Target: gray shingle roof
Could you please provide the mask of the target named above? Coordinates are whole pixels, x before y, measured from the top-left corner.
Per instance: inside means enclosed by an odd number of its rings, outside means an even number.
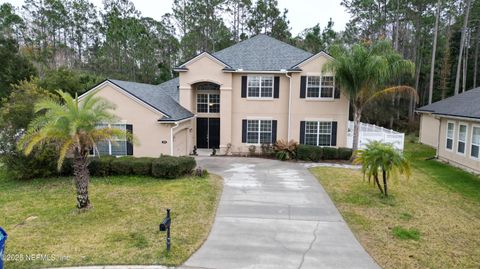
[[[140,83],[117,80],[110,79],[109,81],[136,97],[155,109],[166,115],[159,120],[162,121],[176,121],[188,118],[194,116],[190,111],[181,106],[178,102],[178,77],[158,85],[155,85]]]
[[[308,52],[268,36],[263,34],[261,34],[251,38],[212,54],[216,58],[225,64],[227,69],[231,70],[241,69],[251,71],[271,71],[288,70],[304,60],[312,56],[312,54]],[[178,69],[186,68],[183,64]]]
[[[422,112],[430,112],[434,114],[453,116],[471,118],[476,118],[480,119],[480,88],[475,88],[454,96],[445,99],[417,109],[417,111]]]

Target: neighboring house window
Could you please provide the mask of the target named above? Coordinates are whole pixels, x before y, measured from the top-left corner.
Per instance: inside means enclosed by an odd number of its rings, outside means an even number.
[[[305,121],[305,144],[309,145],[320,146],[331,146],[332,130],[332,122],[312,121]]]
[[[466,143],[467,135],[467,125],[463,124],[460,124],[459,127],[458,139],[457,150],[458,153],[465,154]]]
[[[453,144],[454,134],[455,124],[452,122],[448,122],[447,125],[446,143],[446,149],[451,150],[453,149]]]
[[[247,97],[252,98],[273,98],[273,76],[248,76],[247,89]]]
[[[307,98],[330,99],[334,98],[334,76],[307,76],[306,95]]]
[[[272,120],[248,120],[247,123],[247,143],[256,144],[271,144],[272,142]]]
[[[480,127],[473,127],[472,129],[472,133],[471,152],[471,157],[475,158],[479,158],[480,154],[479,155],[480,147]]]
[[[106,155],[119,156],[123,156],[127,155],[127,142],[126,140],[122,140],[114,139],[115,140],[110,140],[100,141],[96,143],[97,149],[95,155],[105,156]],[[126,124],[111,124],[111,128],[117,128],[126,132]],[[108,127],[110,125],[104,124],[98,124],[97,127],[99,129]]]
[[[197,112],[200,113],[219,113],[220,111],[220,95],[218,94],[197,94]]]

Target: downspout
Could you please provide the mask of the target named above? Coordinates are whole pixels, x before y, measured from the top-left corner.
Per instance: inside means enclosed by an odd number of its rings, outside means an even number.
[[[173,138],[173,130],[179,126],[179,123],[177,122],[175,122],[173,127],[171,127],[170,132],[170,155],[172,156],[174,155]]]
[[[439,159],[439,153],[440,145],[441,129],[441,119],[439,116],[438,120],[439,124],[438,128],[438,132],[437,145],[436,154],[435,158],[438,159]],[[435,119],[435,116],[434,117]],[[447,125],[448,127],[448,124]]]
[[[288,110],[288,120],[287,137],[287,141],[290,141],[291,136],[290,138],[291,120],[291,99],[292,83],[292,77],[286,71],[285,75],[289,78],[289,93]]]

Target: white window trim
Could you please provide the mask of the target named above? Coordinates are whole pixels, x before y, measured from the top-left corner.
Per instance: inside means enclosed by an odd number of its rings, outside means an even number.
[[[211,104],[210,100],[210,96],[213,95],[219,95],[219,101],[218,105],[220,110],[220,93],[205,93],[199,92],[201,93],[197,93],[196,98],[197,96],[196,103],[196,109],[197,113],[201,113],[216,114],[220,113],[220,111],[218,112],[210,112],[210,104]],[[201,94],[207,95],[207,103],[199,103],[198,100],[198,96]],[[199,112],[198,109],[198,104],[207,104],[207,112]],[[215,104],[217,103],[212,103]]]
[[[459,122],[458,126],[457,139],[457,148],[456,152],[457,154],[462,156],[466,156],[468,148],[468,125],[467,123]],[[466,127],[465,134],[465,139],[464,141],[460,141],[460,128],[462,125]],[[457,150],[459,149],[458,144],[460,142],[464,142],[465,146],[464,147],[464,152],[462,153]]]
[[[332,132],[333,128],[333,121],[326,120],[328,121],[322,120],[306,120],[305,122],[304,137],[304,141],[306,141],[307,129],[307,122],[317,122],[317,129],[315,134],[316,136],[316,145],[314,146],[321,147],[332,147],[332,140],[333,136]],[[331,132],[329,134],[325,133],[321,133],[319,132],[320,128],[320,123],[326,123],[324,122],[330,123]],[[319,136],[321,135],[330,135],[330,144],[328,145],[319,145]],[[312,133],[307,133],[310,134],[314,134]]]
[[[119,157],[128,156],[128,148],[126,154],[124,155],[112,155],[112,140],[115,141],[124,141],[125,143],[125,145],[126,149],[128,145],[128,141],[126,140],[113,139],[111,140],[107,140],[108,144],[108,148],[109,154],[105,156],[110,156]],[[125,120],[120,121],[122,122],[112,123],[99,123],[107,125],[107,127],[112,128],[112,125],[125,125],[125,131],[127,132],[126,126],[127,124]],[[99,152],[97,147],[95,147],[93,151],[94,154],[89,156],[100,156]],[[101,155],[104,156],[106,155]]]
[[[246,133],[247,137],[246,138],[246,144],[249,145],[254,145],[256,146],[264,144],[265,143],[260,143],[260,134],[263,133],[269,133],[260,131],[261,129],[261,121],[270,121],[271,123],[271,130],[270,132],[272,137],[270,138],[273,138],[273,120],[270,118],[265,119],[259,118],[253,118],[248,119],[247,117],[247,128]],[[248,133],[256,133],[254,132],[249,132],[248,129],[248,121],[257,121],[258,123],[258,131],[256,132],[258,135],[257,143],[254,143],[248,142]],[[274,143],[272,142],[268,143],[270,144]]]
[[[331,75],[307,75],[306,78],[305,98],[306,100],[323,101],[331,101],[335,99],[335,76]],[[323,78],[324,76],[333,77],[333,84],[332,97],[321,97],[322,83]],[[319,97],[308,97],[308,83],[309,77],[320,77],[319,86]]]
[[[251,75],[247,76],[247,90],[246,88],[247,94],[247,101],[248,99],[255,100],[273,100],[274,98],[275,84],[275,80],[274,76],[266,75]],[[272,96],[270,97],[262,97],[262,79],[267,77],[272,79]],[[260,78],[259,83],[259,95],[258,97],[249,95],[249,85],[250,79],[253,77],[258,77]]]
[[[446,133],[444,146],[446,151],[448,151],[453,152],[455,148],[455,139],[456,123],[453,121],[447,121],[446,129]],[[449,138],[448,135],[448,127],[449,123],[452,123],[453,125],[453,137],[451,138],[452,140],[452,147],[450,150],[447,146],[447,142]]]
[[[471,159],[476,160],[480,160],[480,151],[479,153],[479,157],[472,156],[472,149],[471,151],[472,145],[475,145],[479,147],[480,150],[480,144],[474,144],[473,141],[473,134],[474,128],[479,128],[480,130],[480,125],[475,125],[477,124],[473,125],[472,124],[471,133],[471,137],[469,151],[470,154],[469,155]]]

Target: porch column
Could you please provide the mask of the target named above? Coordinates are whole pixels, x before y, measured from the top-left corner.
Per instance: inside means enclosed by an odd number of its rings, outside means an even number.
[[[228,87],[221,87],[220,90],[220,153],[223,154],[225,153],[228,143],[232,143],[231,139],[232,137],[232,88]]]

